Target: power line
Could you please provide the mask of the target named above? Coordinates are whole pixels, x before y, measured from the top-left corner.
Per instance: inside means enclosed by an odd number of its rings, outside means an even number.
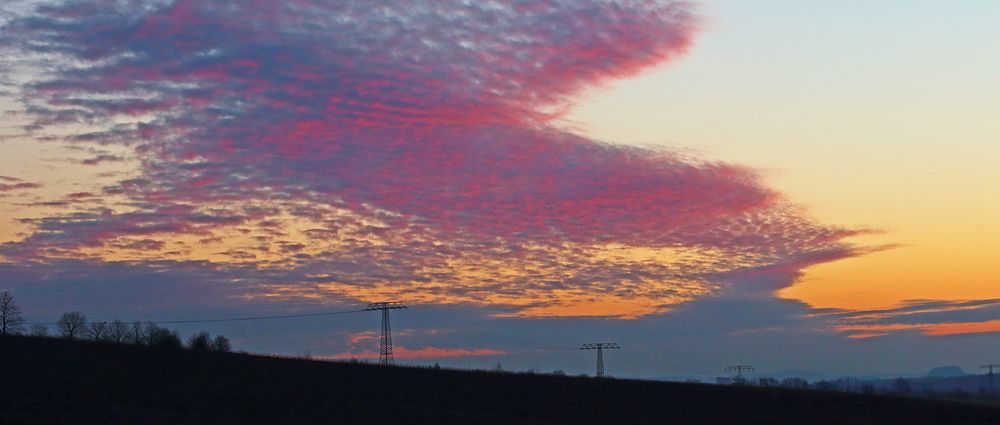
[[[557,345],[539,344],[535,341],[510,335],[505,333],[499,333],[478,329],[463,328],[463,339],[491,344],[495,344],[499,341],[505,341],[509,344],[516,346],[515,348],[519,349],[537,351],[554,351],[577,350],[579,348],[570,347],[563,345]]]
[[[246,321],[299,318],[324,316],[355,313],[367,311],[369,309],[359,309],[357,310],[350,310],[323,312],[299,314],[281,315],[259,316],[209,319],[194,319],[172,320],[138,320],[142,322],[151,322],[159,324],[177,324],[200,323],[214,323],[223,322]],[[26,322],[27,325],[55,325],[59,322]],[[125,322],[134,322],[134,320]]]

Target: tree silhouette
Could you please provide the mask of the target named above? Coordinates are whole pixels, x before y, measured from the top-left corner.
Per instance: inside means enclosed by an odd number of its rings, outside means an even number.
[[[781,386],[785,388],[796,389],[802,390],[803,389],[809,389],[810,387],[809,383],[804,379],[796,377],[789,377],[791,378],[786,378],[781,381]]]
[[[144,334],[144,329],[142,321],[135,321],[129,324],[129,331],[128,338],[131,343],[138,345],[142,345],[145,343]]]
[[[758,379],[758,385],[762,387],[778,387],[780,384],[778,380],[774,378],[768,377],[762,377]]]
[[[227,338],[222,335],[219,335],[214,338],[211,345],[211,350],[219,352],[231,352],[231,346],[230,342]]]
[[[67,312],[61,315],[57,322],[57,326],[62,336],[66,337],[70,339],[74,339],[84,331],[87,323],[86,317],[80,311],[73,311],[71,312]]]
[[[105,321],[94,321],[96,322],[91,322],[87,328],[86,333],[92,340],[97,341],[103,340],[107,337],[108,329],[108,323]]]
[[[168,329],[159,327],[154,324],[155,329],[151,333],[151,346],[159,348],[175,349],[179,349],[183,347],[180,337],[175,331],[171,331]]]
[[[19,306],[15,303],[13,298],[7,290],[0,293],[0,334],[4,335],[21,333],[23,329],[22,325],[24,322]]]
[[[120,320],[116,319],[111,322],[108,326],[107,331],[107,338],[112,341],[117,343],[121,343],[125,342],[128,336],[129,329],[128,324]]]
[[[31,327],[30,335],[38,337],[46,337],[49,335],[47,326],[40,324],[36,324]]]
[[[824,380],[815,383],[814,388],[821,391],[832,391],[836,390],[836,386],[831,382]]]
[[[209,351],[212,347],[212,341],[210,335],[206,332],[202,331],[190,337],[188,341],[188,348],[193,351]]]
[[[152,322],[145,322],[142,327],[142,335],[141,333],[142,340],[144,345],[152,346],[156,344],[157,340],[158,334],[161,329],[159,326]]]

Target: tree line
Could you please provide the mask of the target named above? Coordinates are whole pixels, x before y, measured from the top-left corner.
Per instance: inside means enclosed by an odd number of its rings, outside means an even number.
[[[949,387],[945,385],[935,389],[916,380],[899,377],[891,380],[873,379],[842,378],[834,380],[822,380],[811,382],[799,377],[791,377],[780,380],[769,377],[761,377],[756,380],[744,378],[735,378],[729,381],[729,385],[746,386],[754,386],[768,388],[782,388],[798,390],[811,390],[818,391],[856,393],[870,395],[876,394],[954,400],[970,400],[995,401],[999,399],[998,394],[994,389],[991,375],[968,375],[967,378],[977,376],[981,378],[980,386],[974,391],[957,386]]]
[[[89,321],[84,314],[78,311],[70,311],[62,314],[55,324],[57,336],[72,340],[79,339],[166,348],[187,348],[194,351],[205,351],[228,352],[232,350],[230,341],[224,335],[218,335],[213,338],[206,332],[200,332],[190,337],[185,346],[177,332],[160,326],[150,321],[140,321],[126,322],[121,320],[103,321]],[[7,290],[0,293],[0,335],[28,335],[38,337],[50,337],[49,327],[42,324],[33,324],[29,329],[25,329],[25,322],[20,308]]]

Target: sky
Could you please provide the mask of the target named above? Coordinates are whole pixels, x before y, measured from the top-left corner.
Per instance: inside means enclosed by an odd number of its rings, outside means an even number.
[[[1000,119],[1000,30],[993,25],[1000,6],[992,1],[706,1],[417,1],[411,2],[118,0],[114,1],[14,1],[0,5],[0,276],[0,289],[11,291],[29,320],[50,321],[66,310],[80,310],[93,320],[184,320],[353,310],[375,301],[405,301],[410,308],[393,312],[395,355],[403,363],[592,373],[593,355],[576,349],[585,342],[617,342],[623,349],[607,354],[609,374],[639,377],[719,374],[730,364],[751,364],[763,371],[800,369],[832,374],[913,373],[952,363],[973,371],[1000,348],[1000,230],[994,218],[1000,210]],[[372,312],[310,318],[176,325],[183,335],[201,330],[228,335],[236,348],[257,352],[332,358],[377,358],[379,317]]]

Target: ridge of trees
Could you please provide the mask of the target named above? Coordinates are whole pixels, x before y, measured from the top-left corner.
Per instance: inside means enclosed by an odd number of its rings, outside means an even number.
[[[183,344],[180,336],[177,331],[168,329],[149,321],[141,321],[125,322],[121,320],[103,321],[89,321],[83,313],[78,311],[64,312],[55,324],[56,335],[50,335],[48,326],[41,324],[33,324],[27,331],[24,327],[25,323],[21,310],[8,291],[1,291],[0,296],[0,335],[20,335],[25,334],[37,337],[47,337],[54,336],[69,339],[80,339],[174,349],[186,348],[194,351],[231,352],[232,348],[229,339],[222,335],[218,335],[213,338],[206,332],[202,331],[189,338],[187,345]]]

